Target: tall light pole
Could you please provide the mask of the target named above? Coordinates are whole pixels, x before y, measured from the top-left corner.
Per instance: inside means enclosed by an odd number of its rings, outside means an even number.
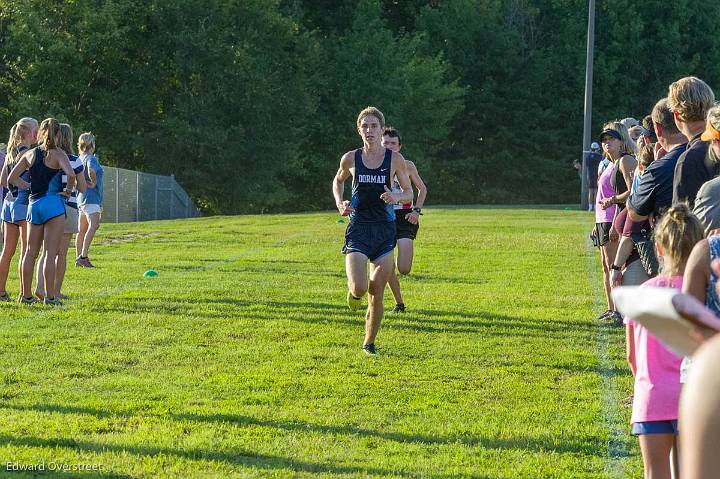
[[[589,186],[587,180],[588,175],[587,173],[588,163],[587,159],[590,152],[592,108],[592,92],[593,70],[594,38],[595,8],[595,0],[588,0],[588,7],[587,47],[586,60],[585,90],[584,111],[583,152],[582,158],[581,199],[581,210],[588,210],[588,192]]]

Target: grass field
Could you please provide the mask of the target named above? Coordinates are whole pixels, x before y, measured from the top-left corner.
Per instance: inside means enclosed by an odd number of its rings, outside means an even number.
[[[65,292],[73,298],[61,309],[1,304],[0,476],[6,475],[7,464],[45,465],[46,471],[15,473],[16,477],[147,478],[321,477],[536,478],[640,477],[642,468],[634,438],[629,437],[629,410],[623,404],[632,387],[624,360],[622,332],[592,321],[601,309],[596,253],[585,244],[592,219],[588,213],[558,209],[429,209],[422,220],[412,277],[402,278],[408,313],[386,317],[377,340],[381,355],[375,359],[362,354],[363,314],[346,309],[344,265],[340,249],[344,228],[332,213],[212,218],[139,224],[103,225],[91,254],[97,269],[69,270]],[[100,470],[49,470],[61,466],[93,465]],[[157,278],[142,278],[148,268],[158,269]],[[18,282],[14,275],[8,283],[12,294]],[[385,307],[393,305],[388,289]]]

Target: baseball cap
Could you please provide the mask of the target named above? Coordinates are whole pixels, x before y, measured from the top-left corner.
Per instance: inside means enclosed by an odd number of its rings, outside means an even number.
[[[638,125],[640,123],[636,119],[631,117],[627,117],[619,121],[628,129]]]
[[[706,141],[716,141],[720,140],[720,131],[714,127],[708,118],[705,131],[701,134],[701,140]]]

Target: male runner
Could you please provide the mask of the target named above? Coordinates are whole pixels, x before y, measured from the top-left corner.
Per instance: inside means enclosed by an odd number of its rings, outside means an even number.
[[[408,202],[394,205],[396,218],[397,260],[397,271],[404,275],[409,274],[412,268],[414,252],[414,243],[419,227],[419,218],[427,193],[427,188],[419,175],[415,164],[409,160],[405,160],[408,175],[411,183],[418,190],[417,203],[413,206],[412,200]],[[405,313],[405,305],[401,293],[399,280],[394,268],[388,281],[396,303],[392,313]],[[392,127],[387,127],[384,131],[382,143],[384,147],[397,152],[402,148],[401,138],[398,131]],[[399,192],[397,182],[394,182],[393,191]]]
[[[347,297],[348,306],[353,310],[359,309],[362,296],[368,291],[368,306],[365,318],[365,336],[363,348],[366,354],[376,355],[375,340],[383,314],[383,297],[385,286],[394,268],[393,251],[396,243],[394,203],[412,201],[412,193],[403,155],[382,147],[381,141],[385,123],[383,114],[376,107],[368,107],[358,114],[357,123],[358,132],[363,141],[363,147],[343,154],[332,188],[336,205],[341,215],[350,217],[342,250],[346,257],[346,271],[349,291]],[[352,176],[352,195],[350,201],[343,200],[344,182]],[[392,181],[396,176],[401,190],[394,194],[391,189]],[[368,260],[372,264],[369,281],[367,266]]]

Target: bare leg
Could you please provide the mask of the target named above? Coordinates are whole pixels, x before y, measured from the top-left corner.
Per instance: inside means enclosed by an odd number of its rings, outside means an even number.
[[[43,299],[45,296],[45,288],[44,265],[45,259],[47,255],[46,249],[43,248],[36,266],[36,284],[35,293],[38,298]]]
[[[90,245],[93,239],[95,234],[99,227],[100,223],[100,213],[94,213],[90,215],[83,215],[87,217],[88,223],[88,227],[82,245],[82,251],[80,256],[87,257]]]
[[[648,479],[671,479],[671,465],[670,458],[676,437],[672,434],[649,434],[639,436],[640,446],[643,458],[644,468],[644,477]]]
[[[346,255],[346,273],[348,281],[348,288],[351,294],[356,298],[361,298],[368,290],[367,262],[368,258],[364,254],[357,252],[353,252]]]
[[[84,241],[89,225],[86,215],[82,211],[79,214],[79,231],[76,237],[76,244],[75,242],[76,250],[76,257],[80,257],[82,254]]]
[[[45,223],[44,234],[44,247],[46,253],[44,263],[44,275],[46,279],[46,297],[51,300],[57,296],[57,292],[54,279],[56,271],[56,259],[62,238],[64,227],[64,217],[58,216]]]
[[[365,338],[364,345],[373,344],[380,326],[384,310],[383,300],[384,292],[387,282],[394,267],[394,259],[392,254],[388,254],[373,262],[373,267],[370,279],[370,284],[368,292],[368,308],[366,314]]]
[[[413,249],[413,240],[406,238],[397,239],[397,269],[400,274],[409,274],[411,270],[414,252]],[[394,268],[390,277],[388,283],[395,299],[396,304],[404,304],[398,277]]]
[[[414,251],[414,245],[413,240],[406,238],[402,238],[397,241],[397,269],[400,274],[405,275],[410,274],[412,267]]]
[[[0,256],[0,293],[6,293],[7,279],[9,272],[11,262],[16,250],[21,231],[17,225],[6,223],[4,229],[4,240],[2,253]]]
[[[399,280],[395,271],[395,267],[393,270],[388,281],[391,290],[396,304],[404,304],[401,292]]]
[[[22,263],[28,247],[29,237],[29,229],[27,220],[19,222],[20,232],[20,236],[21,254],[18,261],[18,276],[20,280],[20,290],[22,293],[22,288],[23,272]]]
[[[685,385],[681,396],[679,425],[680,435],[680,458],[681,478],[686,479],[706,479],[715,478],[720,470],[720,455],[717,450],[720,439],[720,375],[717,368],[720,363],[720,336],[716,335],[705,343],[693,356],[693,364],[688,381]]]
[[[24,297],[28,298],[32,296],[32,287],[33,271],[35,267],[35,262],[41,246],[43,242],[44,229],[44,225],[29,224],[28,245],[27,250],[22,259],[22,293]]]
[[[614,260],[617,248],[617,242],[612,241],[608,241],[605,245],[600,247],[602,260],[603,273],[604,285],[608,309],[614,312],[615,308],[610,292],[611,290],[610,279],[610,266]]]
[[[56,294],[60,294],[66,271],[67,261],[67,255],[71,242],[73,233],[63,233],[62,238],[57,256],[56,265],[55,282]]]

